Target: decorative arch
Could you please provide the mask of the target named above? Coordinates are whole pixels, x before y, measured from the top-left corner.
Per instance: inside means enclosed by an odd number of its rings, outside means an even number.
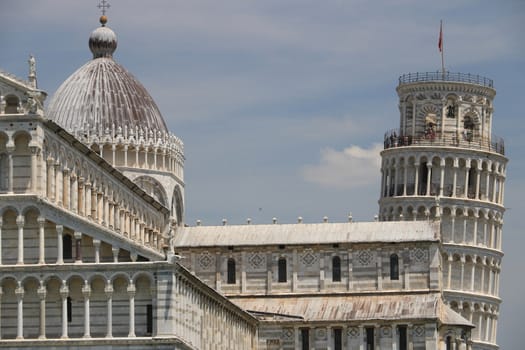
[[[168,204],[166,192],[164,188],[160,182],[153,178],[147,175],[143,175],[136,178],[133,182],[136,184],[149,195],[155,199],[160,203],[167,207]]]
[[[171,207],[170,209],[171,215],[176,217],[178,225],[183,225],[183,220],[184,206],[181,188],[180,187],[179,185],[176,185],[174,190],[173,193]]]

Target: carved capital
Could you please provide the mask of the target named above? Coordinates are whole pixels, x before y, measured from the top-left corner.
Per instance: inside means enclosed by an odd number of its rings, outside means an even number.
[[[41,216],[40,215],[37,219],[37,222],[39,226],[40,227],[44,226],[46,222],[46,218]]]
[[[20,228],[24,226],[25,220],[24,216],[22,215],[18,215],[16,221],[17,226]]]

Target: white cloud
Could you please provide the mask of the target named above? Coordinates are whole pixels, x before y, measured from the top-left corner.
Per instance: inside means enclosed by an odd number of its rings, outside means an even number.
[[[343,189],[348,189],[376,183],[377,182],[380,166],[380,158],[379,153],[382,149],[381,144],[374,144],[371,148],[367,149],[354,145],[339,151],[329,148],[321,150],[321,158],[319,164],[315,165],[309,165],[304,167],[302,173],[305,180],[311,182],[327,187]]]

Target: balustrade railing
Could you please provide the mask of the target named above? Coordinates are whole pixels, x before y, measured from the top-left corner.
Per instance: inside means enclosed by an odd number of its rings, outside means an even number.
[[[461,82],[480,85],[486,87],[493,88],[493,80],[482,76],[468,73],[463,73],[443,72],[438,71],[434,72],[424,72],[410,73],[404,74],[399,77],[399,85],[417,82],[443,81],[449,82]]]
[[[398,129],[387,131],[384,136],[384,149],[399,147],[414,146],[439,146],[465,148],[494,152],[504,155],[505,153],[504,139],[493,135],[490,139],[482,137],[469,135],[460,135],[448,134],[442,135],[439,131],[429,134],[421,133],[417,133],[414,135],[402,135]]]

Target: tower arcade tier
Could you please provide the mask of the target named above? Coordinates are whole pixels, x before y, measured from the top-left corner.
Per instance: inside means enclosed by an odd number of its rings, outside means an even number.
[[[429,73],[411,73],[400,76],[397,91],[399,98],[400,120],[399,129],[389,131],[385,134],[381,170],[380,221],[441,219],[441,239],[443,243],[443,281],[444,295],[451,307],[468,319],[476,326],[473,332],[474,349],[497,349],[496,336],[500,300],[499,295],[499,275],[503,253],[501,249],[504,206],[504,187],[507,159],[504,155],[504,141],[492,134],[493,102],[496,92],[490,79],[471,74],[433,72]]]

